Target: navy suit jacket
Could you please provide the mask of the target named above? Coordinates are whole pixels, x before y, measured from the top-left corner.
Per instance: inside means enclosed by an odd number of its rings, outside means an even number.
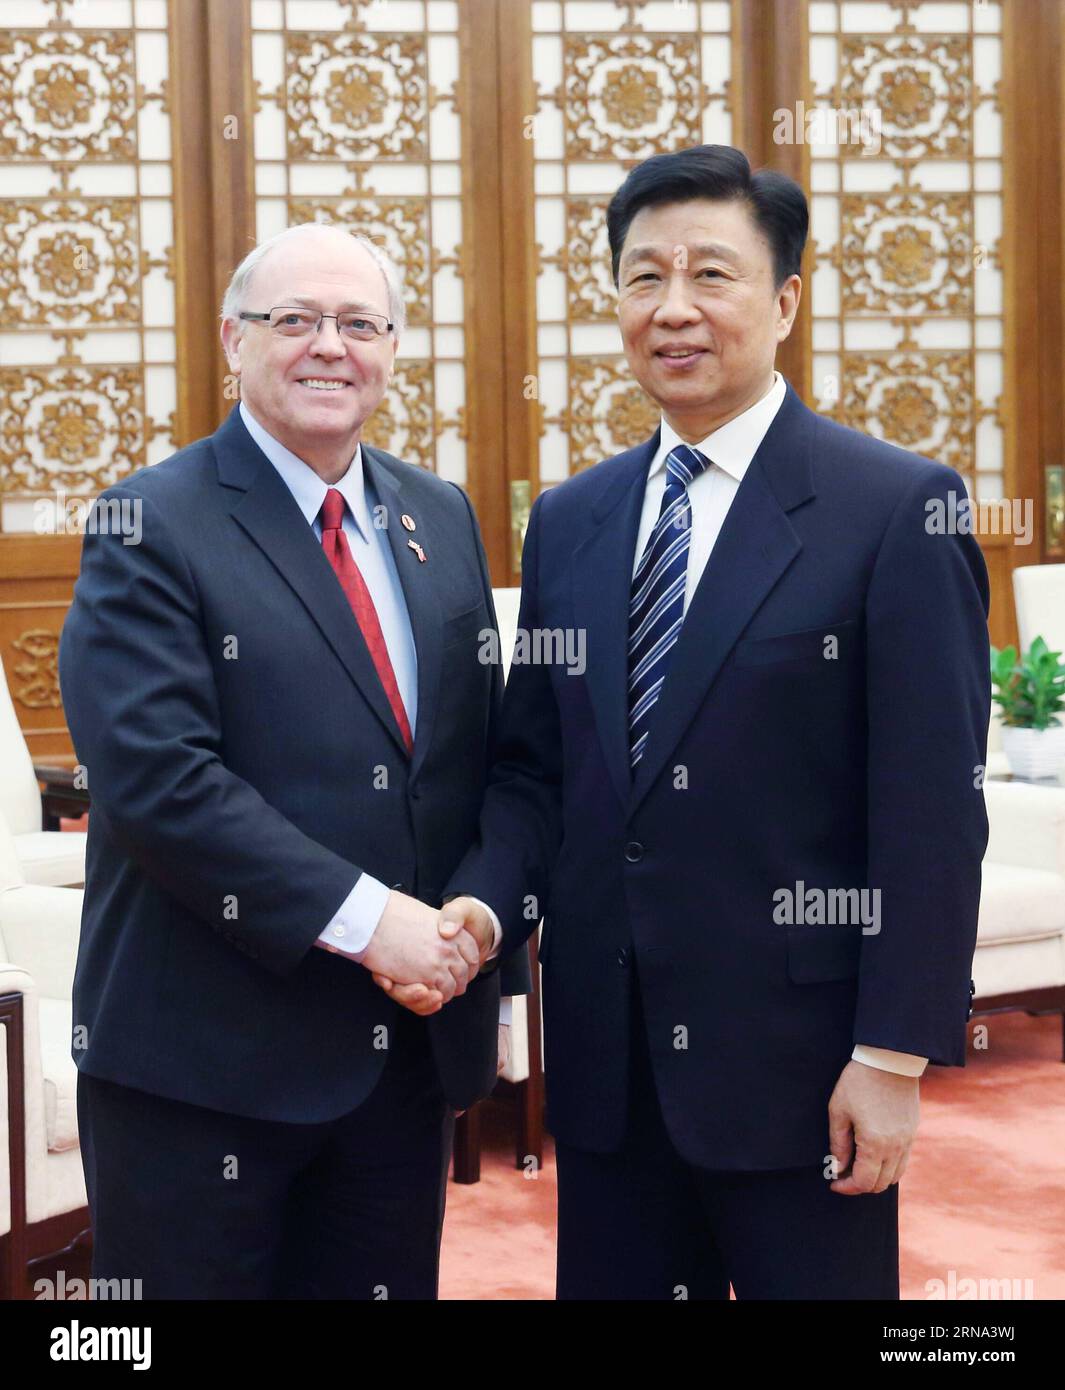
[[[835,424],[806,408],[790,388],[739,488],[690,605],[635,777],[629,771],[626,685],[629,596],[644,485],[658,436],[543,493],[530,516],[523,565],[521,629],[584,629],[588,669],[578,676],[561,665],[514,665],[506,689],[501,737],[477,842],[446,889],[478,894],[500,913],[508,951],[526,937],[544,911],[541,947],[549,1121],[558,1139],[591,1151],[610,1152],[622,1141],[626,1116],[629,993],[636,966],[657,1089],[672,1141],[686,1160],[705,1167],[756,1170],[819,1163],[829,1154],[826,1103],[856,1041],[963,1065],[986,820],[981,787],[989,716],[988,585],[981,553],[971,534],[938,534],[926,503],[966,496],[955,471]],[[779,894],[806,899],[810,890],[880,890],[880,931],[874,935],[851,908],[844,926],[788,922]]]
[[[390,523],[385,531],[399,571],[418,656],[418,715],[410,761],[353,613],[315,535],[278,472],[254,444],[235,409],[216,433],[105,492],[140,510],[142,539],[128,546],[115,534],[85,534],[80,578],[61,636],[59,664],[65,711],[92,798],[82,932],[74,988],[74,1060],[93,1076],[209,1108],[270,1120],[318,1123],[352,1110],[368,1095],[385,1065],[384,1032],[398,1010],[359,964],[313,945],[363,870],[434,905],[475,831],[502,682],[499,669],[478,662],[479,632],[495,623],[487,566],[472,508],[460,488],[364,445],[364,468]],[[495,1081],[500,974],[492,971],[426,1023],[447,1100],[462,1109],[490,1091]],[[502,982],[507,993],[525,989],[528,969],[519,956]],[[414,517],[425,564],[407,546],[402,513]]]

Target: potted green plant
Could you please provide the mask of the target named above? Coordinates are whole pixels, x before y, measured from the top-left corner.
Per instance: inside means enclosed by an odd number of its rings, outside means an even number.
[[[1037,636],[1024,656],[1018,659],[1017,648],[991,649],[993,699],[1002,709],[1002,745],[1013,775],[1028,780],[1056,778],[1065,766],[1065,725],[1058,716],[1065,707],[1065,669],[1060,652],[1051,651],[1043,638]]]

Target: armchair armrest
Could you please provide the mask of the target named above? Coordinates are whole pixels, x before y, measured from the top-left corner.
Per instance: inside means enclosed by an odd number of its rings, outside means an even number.
[[[42,805],[45,830],[58,830],[60,816],[79,817],[90,807],[89,789],[75,785],[78,774],[74,768],[35,763],[33,770],[38,781],[43,784]]]
[[[1024,783],[988,780],[983,787],[989,823],[989,839],[985,859],[989,861],[1048,871],[1065,877],[1065,787],[1042,787]]]

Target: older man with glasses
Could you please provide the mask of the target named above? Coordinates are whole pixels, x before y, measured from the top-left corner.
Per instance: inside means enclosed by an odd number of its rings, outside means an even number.
[[[80,577],[61,639],[60,668],[66,715],[93,793],[82,943],[74,991],[74,1042],[82,1145],[94,1231],[94,1276],[141,1279],[144,1297],[434,1298],[453,1114],[489,1092],[496,1076],[501,975],[507,994],[528,987],[524,963],[495,969],[494,935],[438,926],[441,889],[476,831],[501,684],[500,669],[478,662],[479,632],[495,625],[489,577],[474,512],[461,489],[362,442],[365,421],[384,399],[404,317],[399,273],[378,246],[336,227],[296,226],[254,249],[235,272],[223,305],[222,342],[242,398],[218,432],[108,490],[142,513],[140,544],[102,530],[86,535]],[[373,978],[412,986],[412,1008],[402,1009]]]

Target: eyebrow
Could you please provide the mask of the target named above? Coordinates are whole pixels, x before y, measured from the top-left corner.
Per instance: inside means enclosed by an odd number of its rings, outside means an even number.
[[[375,313],[387,317],[382,310],[365,301],[346,301],[338,307],[337,312],[343,312],[352,310]],[[320,305],[318,301],[310,297],[300,296],[292,296],[278,301],[280,305],[289,304],[295,306],[313,308],[320,311]]]
[[[624,254],[621,265],[626,266],[632,262],[645,259],[654,261],[673,259],[673,248],[664,251],[659,244],[644,244],[635,246]],[[696,257],[710,256],[736,263],[737,257],[735,250],[724,243],[714,242],[703,242],[691,247],[691,254]]]

